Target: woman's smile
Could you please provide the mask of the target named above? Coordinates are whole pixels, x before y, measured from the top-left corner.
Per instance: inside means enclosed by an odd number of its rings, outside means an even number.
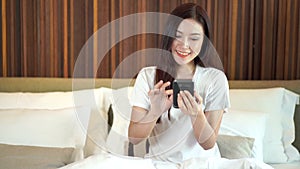
[[[188,57],[191,53],[191,51],[184,51],[176,50],[177,55],[182,58],[184,58]]]

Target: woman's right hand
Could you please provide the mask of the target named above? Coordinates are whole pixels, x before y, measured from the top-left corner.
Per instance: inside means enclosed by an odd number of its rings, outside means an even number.
[[[170,86],[171,83],[170,82],[166,82],[164,83],[161,79],[156,85],[155,83],[154,89],[150,90],[148,94],[150,99],[151,105],[151,112],[155,113],[154,116],[158,117],[165,112],[172,106],[173,100],[173,90],[166,90],[166,87]]]

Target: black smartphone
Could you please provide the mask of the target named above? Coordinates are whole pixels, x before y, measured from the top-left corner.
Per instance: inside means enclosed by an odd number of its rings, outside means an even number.
[[[178,105],[177,100],[177,96],[179,92],[179,91],[183,91],[186,90],[190,92],[193,97],[194,93],[194,82],[190,79],[177,79],[175,80],[174,80],[172,85],[173,89],[173,107],[175,108],[179,108]]]

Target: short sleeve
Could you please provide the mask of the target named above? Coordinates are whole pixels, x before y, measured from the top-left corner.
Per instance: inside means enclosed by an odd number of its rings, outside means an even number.
[[[211,81],[211,82],[207,96],[207,98],[205,98],[205,111],[223,110],[226,112],[228,111],[226,110],[230,107],[229,88],[228,81],[224,73],[220,71],[218,71],[216,75],[214,75]]]
[[[148,68],[143,68],[139,73],[136,79],[135,83],[130,100],[131,106],[135,106],[143,108],[147,110],[151,109],[150,108],[150,100],[148,94],[148,93],[152,87],[153,88],[154,79],[155,71],[156,69],[152,67],[146,67]]]

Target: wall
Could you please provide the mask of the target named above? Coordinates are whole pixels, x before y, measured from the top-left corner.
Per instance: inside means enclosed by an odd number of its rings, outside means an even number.
[[[82,0],[1,0],[1,42],[0,77],[72,77],[75,64],[81,49],[88,39],[100,28],[120,17],[139,12],[169,12],[179,4],[185,2],[196,2],[205,8],[211,18],[213,26],[213,42],[219,54],[224,66],[225,72],[229,79],[235,80],[240,79],[258,80],[279,79],[300,79],[300,30],[299,26],[300,20],[300,1],[294,0],[201,0]],[[158,46],[158,36],[151,34],[143,34],[127,38],[118,43],[107,52],[100,65],[97,65],[99,59],[95,54],[97,50],[101,50],[101,45],[111,45],[123,32],[117,26],[111,26],[108,36],[108,43],[96,44],[90,50],[91,57],[81,66],[80,77],[112,77],[117,67],[124,59],[134,52]],[[148,59],[137,59],[128,66],[123,68],[116,76],[126,77],[126,71],[136,65],[145,65]],[[137,24],[135,29],[147,29],[141,24]]]

